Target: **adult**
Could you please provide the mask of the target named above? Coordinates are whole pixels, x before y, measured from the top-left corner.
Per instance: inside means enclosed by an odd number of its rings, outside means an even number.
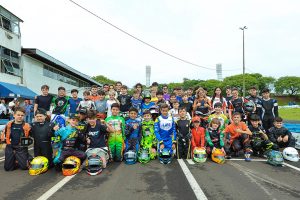
[[[7,109],[5,104],[5,100],[3,99],[1,99],[0,104],[0,119],[4,119],[5,118],[7,113]]]
[[[51,104],[53,97],[50,93],[49,95],[49,86],[47,85],[43,85],[42,87],[41,85],[41,90],[42,94],[38,96],[35,97],[34,112],[35,113],[37,109],[41,108],[47,111],[49,115],[49,113]]]
[[[225,98],[223,97],[221,88],[220,87],[216,87],[214,90],[213,95],[211,101],[212,108],[214,108],[214,105],[219,102],[219,103],[223,104],[222,105],[223,114],[226,114],[227,106],[227,102]]]
[[[262,111],[261,114],[262,124],[264,128],[267,132],[267,134],[269,130],[273,125],[274,119],[279,116],[278,111],[278,104],[276,99],[274,99],[270,98],[270,90],[267,88],[262,90],[262,96],[261,107]]]
[[[78,98],[78,93],[80,92],[76,89],[72,89],[71,92],[71,96],[72,96],[69,100],[70,107],[69,110],[69,114],[75,114],[79,112],[76,110],[80,102],[81,100],[82,102],[82,98]]]
[[[30,101],[31,100],[26,100],[24,101],[25,117],[25,122],[28,123],[32,123],[33,117],[33,106]]]
[[[142,96],[143,90],[143,85],[140,83],[138,83],[134,86],[136,90],[137,88],[138,92],[139,90],[140,96]]]

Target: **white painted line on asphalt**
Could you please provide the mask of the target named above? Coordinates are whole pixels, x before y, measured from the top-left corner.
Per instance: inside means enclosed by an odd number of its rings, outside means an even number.
[[[192,159],[187,159],[187,161],[190,165],[194,165],[195,164]]]
[[[300,168],[298,168],[292,165],[285,163],[283,164],[286,166],[292,168],[298,171],[300,171]]]
[[[268,161],[265,159],[251,159],[251,161],[264,162]],[[241,159],[237,158],[235,159],[227,159],[225,160],[232,161],[245,161],[245,159]]]
[[[45,193],[40,197],[36,200],[47,200],[49,198],[56,192],[61,188],[74,177],[77,175],[75,174],[76,175],[68,176],[63,179],[58,183],[51,188]]]
[[[203,191],[202,190],[192,174],[188,168],[185,163],[182,159],[178,159],[178,162],[182,169],[195,195],[197,199],[198,200],[207,200],[207,198]]]
[[[5,156],[1,157],[0,158],[0,162],[3,162],[5,160]],[[34,148],[32,147],[31,147],[27,150],[32,150]]]

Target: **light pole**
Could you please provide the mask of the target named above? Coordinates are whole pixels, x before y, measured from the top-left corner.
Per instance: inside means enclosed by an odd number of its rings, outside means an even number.
[[[245,90],[246,92],[245,85],[245,58],[244,43],[244,30],[248,28],[245,26],[244,27],[240,27],[240,28],[243,32],[243,97],[245,97]]]

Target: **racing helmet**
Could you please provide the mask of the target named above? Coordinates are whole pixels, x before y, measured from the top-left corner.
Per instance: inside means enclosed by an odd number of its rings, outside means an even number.
[[[140,163],[148,163],[150,160],[150,156],[149,149],[143,148],[141,150],[140,148],[139,155],[138,159]]]
[[[172,155],[171,155],[170,151],[165,148],[159,153],[159,159],[160,163],[164,164],[168,164],[171,163],[172,159]]]
[[[271,150],[267,155],[267,163],[268,163],[275,166],[282,166],[283,162],[283,157],[281,153],[281,152],[273,150]]]
[[[248,112],[252,113],[254,111],[255,105],[253,101],[249,101],[245,103],[244,103],[243,107],[246,112]]]
[[[135,151],[131,150],[128,150],[124,155],[125,163],[128,164],[135,164],[137,160],[137,156]]]
[[[196,147],[193,152],[193,160],[197,163],[203,163],[205,162],[207,158],[206,149],[202,147]]]
[[[283,153],[283,158],[290,161],[294,162],[298,162],[299,160],[299,156],[298,152],[295,148],[291,147],[288,147],[284,149],[282,155]]]
[[[149,92],[145,92],[144,97],[143,95],[143,99],[147,99],[145,98],[151,99],[151,94]]]
[[[212,160],[213,161],[219,164],[223,164],[225,161],[225,154],[222,150],[217,148],[218,149],[216,149],[213,151],[211,156]]]
[[[159,107],[154,105],[155,106],[151,106],[149,109],[150,113],[153,114],[159,114]]]
[[[64,163],[62,165],[62,172],[64,176],[70,176],[76,174],[79,170],[81,163],[80,159],[74,156],[69,156],[69,157],[65,159]]]
[[[47,158],[43,156],[38,156],[34,158],[30,163],[29,174],[32,175],[38,175],[43,173],[47,171],[49,166],[49,162]]]
[[[102,171],[103,162],[101,158],[100,151],[89,151],[87,154],[86,167],[86,172],[90,175],[97,175],[101,173]]]

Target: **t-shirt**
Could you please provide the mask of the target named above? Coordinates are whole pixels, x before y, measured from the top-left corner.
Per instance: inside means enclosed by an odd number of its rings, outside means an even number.
[[[82,102],[82,99],[81,98],[73,99],[75,98],[71,98],[69,99],[70,109],[70,113],[78,113],[78,111],[76,111],[77,108],[81,100]]]
[[[121,94],[118,96],[118,100],[120,103],[120,110],[121,112],[125,112],[129,111],[129,110],[131,106],[131,96],[126,94],[126,95]]]
[[[89,148],[101,148],[106,146],[105,143],[105,136],[107,132],[106,130],[106,126],[101,124],[98,120],[95,127],[91,127],[90,124],[87,129],[87,135],[90,139],[90,144]]]
[[[230,135],[230,145],[236,138],[240,137],[241,134],[237,132],[236,133],[236,129],[240,129],[244,131],[246,131],[248,127],[247,126],[244,122],[241,122],[237,125],[236,125],[233,123],[227,126],[224,131],[225,133],[229,133]]]
[[[52,102],[54,103],[54,109],[52,113],[53,114],[64,114],[66,111],[67,107],[69,103],[69,98],[64,96],[65,97],[61,97],[53,98]]]
[[[36,97],[35,102],[35,104],[38,104],[38,109],[41,108],[46,109],[44,110],[49,111],[50,109],[51,104],[53,96],[49,94],[46,96],[40,95]]]
[[[20,139],[21,137],[24,133],[23,128],[23,124],[17,124],[13,123],[11,127],[11,134],[10,136],[11,140],[11,144],[14,145],[18,145],[20,143]]]

